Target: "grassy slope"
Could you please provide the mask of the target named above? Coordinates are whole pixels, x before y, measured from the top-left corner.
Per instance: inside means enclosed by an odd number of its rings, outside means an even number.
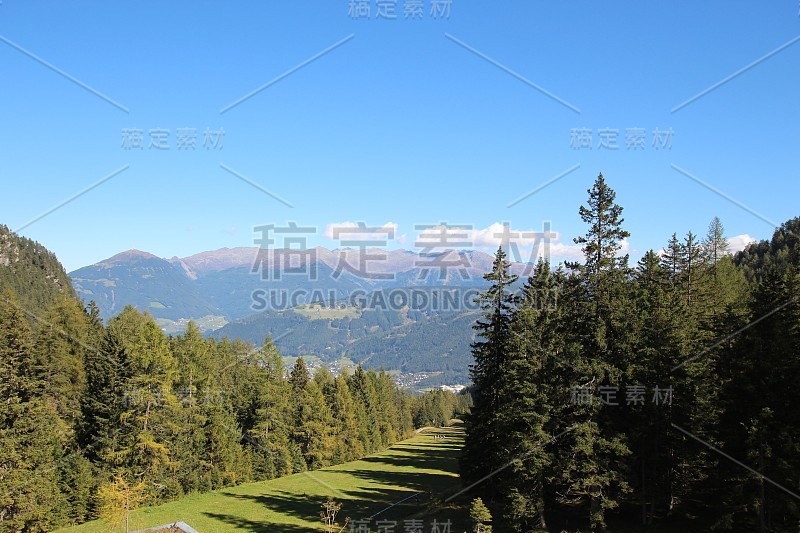
[[[464,523],[463,511],[455,509],[431,512],[431,498],[439,499],[460,490],[460,483],[457,473],[457,461],[463,442],[463,432],[460,427],[427,430],[380,453],[360,460],[312,472],[294,475],[265,482],[246,484],[213,493],[191,496],[178,501],[132,513],[131,529],[155,526],[182,520],[202,533],[237,531],[265,532],[270,531],[288,532],[322,530],[319,512],[326,497],[330,495],[343,505],[340,517],[366,518],[380,512],[375,520],[398,520],[396,531],[403,531],[403,520],[412,517],[424,517],[426,531],[431,530],[432,519],[453,521],[453,531],[462,531],[454,526]],[[63,530],[76,533],[108,532],[110,527],[99,521]],[[389,506],[418,492],[423,493],[387,510]],[[434,439],[435,434],[445,434],[445,439]],[[372,529],[377,529],[373,520]]]

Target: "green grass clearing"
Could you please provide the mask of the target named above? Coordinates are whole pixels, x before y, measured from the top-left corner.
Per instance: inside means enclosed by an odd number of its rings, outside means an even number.
[[[340,319],[348,317],[353,318],[359,318],[359,313],[355,308],[349,307],[342,308],[334,307],[334,308],[317,305],[305,305],[292,308],[292,311],[311,320],[324,320]]]
[[[271,532],[323,531],[319,513],[326,497],[330,495],[343,505],[340,523],[347,517],[362,519],[378,514],[371,523],[371,530],[377,530],[376,520],[397,521],[396,531],[404,531],[404,519],[423,518],[426,531],[430,531],[433,518],[441,522],[451,519],[453,523],[452,531],[463,531],[455,526],[464,524],[463,512],[453,508],[443,511],[439,517],[431,508],[431,504],[461,489],[457,472],[459,455],[463,444],[463,431],[460,425],[448,428],[429,428],[412,438],[396,444],[386,451],[349,463],[263,482],[251,483],[207,494],[190,496],[175,502],[136,511],[131,516],[131,530],[171,523],[179,520],[187,523],[202,533],[237,531]],[[61,531],[76,533],[109,533],[110,527],[101,521],[95,521]]]

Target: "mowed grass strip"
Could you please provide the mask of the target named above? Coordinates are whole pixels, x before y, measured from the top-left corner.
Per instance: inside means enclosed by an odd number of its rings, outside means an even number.
[[[458,473],[458,459],[463,443],[463,430],[459,425],[447,428],[431,428],[380,453],[349,463],[263,482],[245,484],[211,493],[189,496],[178,501],[135,511],[131,515],[131,531],[182,520],[202,533],[237,531],[263,532],[270,531],[292,532],[323,530],[319,514],[327,497],[331,496],[343,505],[339,522],[343,523],[345,518],[366,519],[378,514],[373,520],[386,520],[398,520],[397,530],[403,531],[403,520],[420,514],[431,499],[452,494],[461,488]],[[76,533],[108,533],[111,529],[107,523],[95,521],[61,531]],[[395,506],[394,504],[417,493],[421,493]],[[449,517],[437,517],[441,522]]]

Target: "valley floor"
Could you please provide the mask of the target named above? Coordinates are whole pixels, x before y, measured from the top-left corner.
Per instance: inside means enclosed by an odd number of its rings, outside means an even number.
[[[342,505],[340,524],[349,516],[357,525],[359,520],[370,520],[370,528],[375,532],[382,521],[396,522],[395,531],[405,531],[405,520],[419,519],[424,531],[431,531],[435,519],[440,524],[452,520],[451,531],[463,531],[466,527],[463,509],[447,508],[437,511],[432,504],[460,490],[458,459],[463,443],[463,430],[459,424],[446,428],[429,428],[383,452],[349,463],[263,482],[245,484],[212,493],[192,496],[156,507],[134,511],[131,516],[131,531],[181,521],[186,522],[201,533],[237,531],[264,532],[324,531],[319,514],[327,497],[331,496]],[[107,533],[111,528],[101,520],[62,530],[73,533]]]

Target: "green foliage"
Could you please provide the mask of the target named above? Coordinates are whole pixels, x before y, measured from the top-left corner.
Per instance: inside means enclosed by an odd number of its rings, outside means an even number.
[[[466,370],[470,362],[470,348],[471,328],[476,317],[475,311],[453,311],[433,312],[390,310],[360,310],[353,316],[353,312],[341,318],[312,319],[305,314],[299,314],[290,309],[283,311],[265,311],[230,323],[210,334],[217,338],[236,337],[259,343],[266,331],[276,336],[290,330],[293,334],[284,336],[279,340],[281,352],[292,357],[314,354],[326,361],[336,360],[344,356],[358,363],[378,369],[382,366],[407,372],[444,372],[440,382],[446,384],[467,382],[469,378]]]
[[[492,520],[491,514],[488,508],[486,507],[481,498],[476,498],[471,502],[469,513],[472,523],[474,532],[479,533],[491,533],[492,529],[491,525],[488,525]]]
[[[800,335],[800,237],[800,219],[791,220],[778,229],[770,242],[757,243],[731,257],[721,221],[715,217],[703,242],[690,231],[681,239],[674,233],[661,254],[649,250],[633,269],[621,248],[629,233],[622,228],[622,208],[615,203],[615,194],[600,174],[579,213],[589,228],[575,242],[582,245],[585,260],[554,271],[540,262],[515,300],[507,292],[509,275],[502,248],[488,277],[493,286],[481,295],[484,316],[476,325],[480,339],[473,347],[474,408],[467,418],[467,438],[461,465],[462,482],[485,499],[504,529],[524,531],[569,525],[592,529],[605,529],[611,521],[650,525],[662,520],[691,520],[695,528],[790,531],[800,519],[800,506],[788,491],[797,485],[800,420],[797,415]],[[632,385],[645,391],[638,403],[628,400]],[[576,401],[579,389],[589,391],[585,401]],[[734,461],[742,462],[761,474],[755,475]],[[658,403],[654,387],[661,389]]]
[[[339,375],[335,380],[329,399],[334,425],[334,439],[333,462],[337,464],[353,460],[364,455],[365,444],[360,438],[358,420],[355,410],[355,404],[347,380],[344,375]]]
[[[800,383],[800,218],[786,222],[771,237],[732,257],[727,251],[722,223],[715,218],[702,242],[691,231],[681,238],[674,233],[661,255],[649,250],[633,269],[623,251],[622,209],[601,174],[579,213],[589,229],[575,241],[583,246],[585,261],[554,270],[541,262],[519,292],[504,251],[500,249],[479,299],[481,313],[473,346],[472,387],[464,396],[437,390],[415,397],[396,387],[388,373],[358,366],[352,375],[310,374],[300,357],[287,377],[280,351],[269,337],[259,348],[241,340],[205,339],[194,322],[180,335],[167,338],[152,316],[128,307],[103,325],[96,305],[83,308],[59,276],[60,265],[42,248],[0,229],[0,505],[0,531],[45,531],[86,520],[103,512],[103,496],[122,479],[141,490],[141,503],[149,505],[250,481],[260,481],[352,460],[382,449],[411,434],[415,426],[440,426],[453,417],[465,417],[467,433],[461,464],[462,479],[484,498],[481,524],[493,510],[497,529],[522,531],[557,526],[566,519],[582,528],[601,529],[615,521],[636,519],[647,526],[662,520],[692,520],[696,529],[792,530],[800,519],[800,507],[790,492],[797,486]],[[575,387],[619,386],[616,401],[575,402]],[[648,394],[639,405],[626,402],[625,385],[644,385]],[[364,312],[361,317],[380,327],[397,327],[392,318]],[[670,403],[651,401],[654,386],[671,387]]]
[[[281,354],[269,336],[259,349],[240,341],[206,339],[192,321],[181,334],[168,338],[151,315],[127,306],[103,326],[97,306],[92,303],[85,309],[70,291],[55,290],[39,277],[56,284],[60,265],[38,245],[17,238],[3,229],[0,233],[0,277],[4,290],[0,307],[0,531],[45,531],[101,515],[120,517],[119,509],[174,500],[186,494],[215,490],[253,480],[264,480],[356,459],[412,434],[413,399],[395,385],[387,373],[358,368],[353,378],[321,372],[312,380],[301,357],[287,378]]]
[[[41,316],[53,302],[60,297],[75,297],[70,279],[54,254],[38,243],[27,238],[18,236],[10,231],[7,226],[0,224],[0,297],[4,298],[8,291],[15,294],[30,324],[35,324],[36,318]],[[5,300],[0,300],[4,304]]]
[[[129,483],[122,474],[117,474],[111,482],[100,487],[98,491],[98,515],[108,523],[114,531],[123,526],[122,530],[126,533],[130,531],[129,522],[130,513],[142,503],[146,486],[144,482],[133,484]]]
[[[465,449],[461,459],[462,476],[466,482],[475,482],[487,477],[488,492],[494,491],[496,480],[491,476],[507,459],[505,439],[498,415],[504,408],[505,378],[508,352],[506,348],[512,336],[511,325],[515,298],[511,291],[511,286],[518,279],[509,272],[510,265],[504,250],[500,248],[497,252],[492,271],[483,276],[491,285],[487,290],[480,293],[478,298],[482,311],[482,317],[474,326],[478,339],[473,344],[473,355],[476,362],[471,367],[473,386],[474,405],[466,420],[467,435]]]

